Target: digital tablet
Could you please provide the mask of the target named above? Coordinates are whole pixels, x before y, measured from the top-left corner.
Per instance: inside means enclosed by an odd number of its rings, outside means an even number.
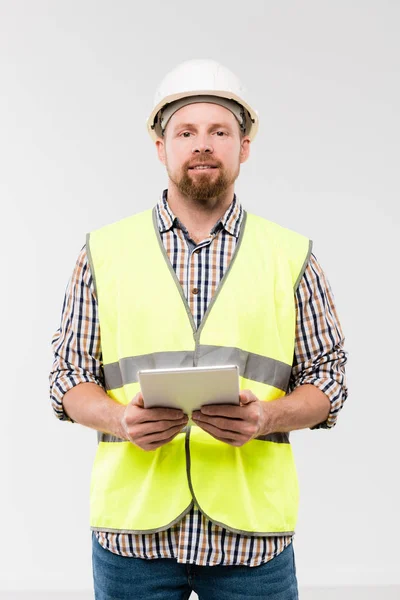
[[[239,405],[239,370],[237,365],[226,365],[222,366],[177,368],[146,370],[138,370],[138,378],[144,402],[145,408],[160,407],[166,407],[182,409],[190,418],[193,411],[198,410],[205,404],[232,404]]]

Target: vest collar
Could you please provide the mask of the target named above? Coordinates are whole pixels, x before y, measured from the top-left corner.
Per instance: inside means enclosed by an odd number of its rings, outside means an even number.
[[[244,214],[243,209],[235,194],[232,202],[223,216],[214,226],[209,234],[214,235],[218,230],[223,229],[231,235],[238,238]],[[168,203],[167,196],[169,190],[165,189],[162,194],[156,206],[157,224],[161,234],[166,232],[176,227],[178,227],[185,230],[185,227],[180,223],[178,218],[173,213]]]

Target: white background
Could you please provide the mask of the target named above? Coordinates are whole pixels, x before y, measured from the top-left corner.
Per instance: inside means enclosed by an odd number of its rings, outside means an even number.
[[[332,285],[347,343],[349,398],[334,431],[298,432],[293,437],[301,486],[301,509],[295,545],[300,585],[399,584],[398,420],[400,415],[397,384],[399,323],[397,297],[399,220],[399,3],[395,1],[258,1],[170,2],[2,0],[0,4],[1,367],[2,384],[0,589],[91,589],[90,533],[88,527],[89,476],[96,447],[96,432],[55,420],[49,403],[48,376],[52,361],[50,339],[59,324],[64,291],[88,231],[155,205],[167,179],[145,127],[157,85],[168,71],[187,58],[213,58],[228,66],[242,79],[260,116],[260,128],[235,189],[245,208],[313,238],[314,250]]]

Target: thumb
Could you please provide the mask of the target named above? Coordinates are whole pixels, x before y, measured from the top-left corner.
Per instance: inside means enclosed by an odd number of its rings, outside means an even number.
[[[139,391],[132,399],[131,402],[132,405],[138,406],[142,408],[144,408],[144,401],[143,397],[142,392]]]
[[[251,390],[241,390],[239,394],[240,404],[242,405],[246,405],[252,402],[256,402],[257,398]]]

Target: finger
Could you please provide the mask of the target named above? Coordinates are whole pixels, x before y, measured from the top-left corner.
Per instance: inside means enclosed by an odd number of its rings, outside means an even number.
[[[176,436],[177,435],[176,433],[164,440],[150,444],[144,446],[143,448],[148,451],[155,450],[160,447],[167,444],[173,440]]]
[[[236,419],[226,419],[222,417],[211,416],[203,415],[201,412],[200,415],[195,417],[192,413],[192,418],[194,422],[199,423],[208,423],[216,427],[222,431],[236,433],[241,431],[241,427],[243,427],[244,421]]]
[[[243,407],[224,404],[222,405],[203,405],[200,411],[195,411],[192,413],[198,412],[205,415],[226,417],[227,418],[240,419],[244,418],[244,411]]]
[[[241,405],[246,405],[253,402],[256,402],[258,399],[255,395],[251,390],[241,390],[239,394],[240,401]]]
[[[181,418],[184,413],[183,410],[179,409],[163,407],[144,408],[144,399],[141,391],[139,391],[134,397],[131,402],[132,405],[141,407],[145,411],[152,411],[148,413],[149,418],[147,419],[150,421],[154,420],[167,419],[172,420]]]
[[[161,432],[155,432],[147,434],[143,433],[135,436],[134,443],[141,446],[150,446],[156,444],[161,445],[167,443],[167,440],[173,439],[182,429],[182,425],[176,425]]]
[[[163,433],[165,431],[167,432],[174,428],[182,429],[187,423],[188,419],[186,417],[177,422],[175,421],[162,421],[147,423],[142,423],[134,428],[135,434],[137,436],[143,437],[146,436]]]
[[[164,420],[174,422],[186,417],[185,413],[180,409],[158,408],[141,408],[140,411],[140,415],[135,414],[135,422],[140,423],[152,423]]]
[[[205,431],[220,441],[233,445],[238,446],[243,445],[244,442],[248,440],[242,435],[235,434],[234,432],[230,432],[224,431],[215,426],[208,423],[201,423],[200,427]]]
[[[208,417],[204,415],[197,419],[192,417],[195,423],[201,426],[204,424],[208,424],[213,426],[224,432],[224,436],[233,437],[238,435],[249,439],[254,435],[258,428],[255,423],[249,421],[228,419],[213,417]]]

